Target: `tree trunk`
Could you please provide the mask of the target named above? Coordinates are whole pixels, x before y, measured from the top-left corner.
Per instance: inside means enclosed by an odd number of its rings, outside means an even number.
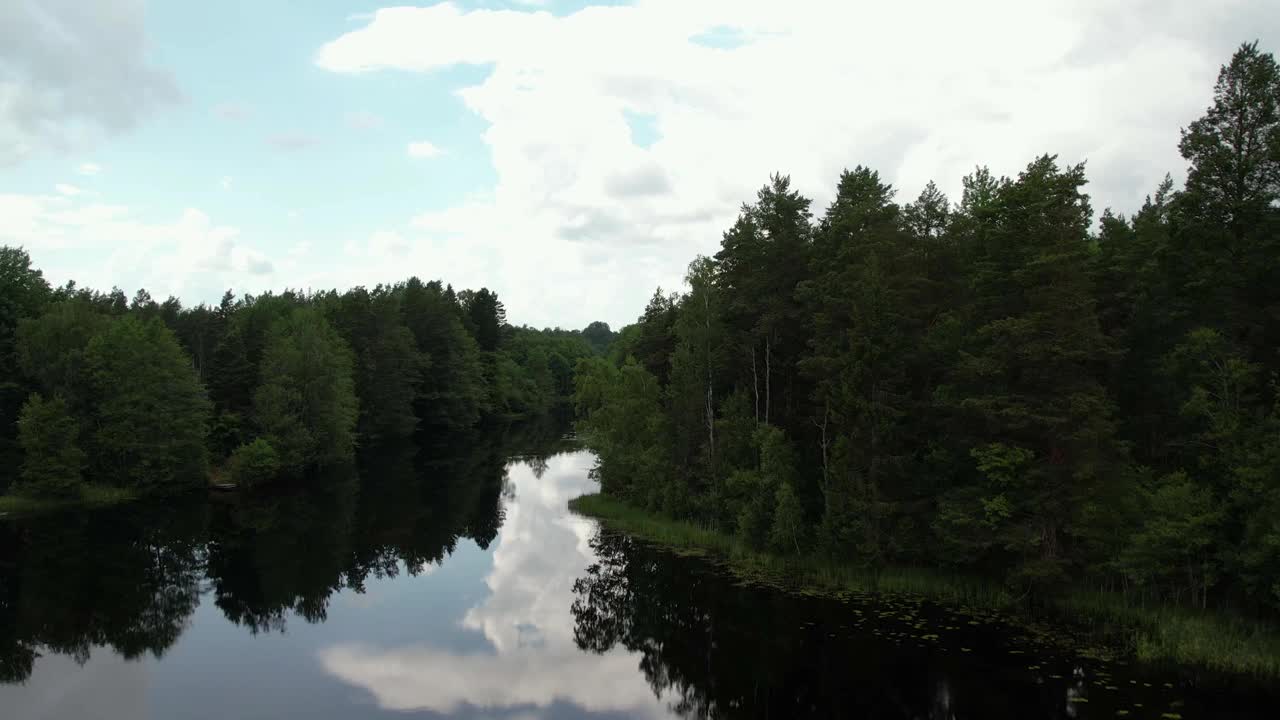
[[[1197,603],[1197,585],[1194,573],[1194,564],[1189,558],[1188,560],[1187,566],[1190,598],[1190,606],[1195,607]]]
[[[708,452],[710,465],[714,468],[715,452],[714,411],[714,402],[713,389],[709,377],[708,382],[706,396],[706,406],[705,411],[708,436]]]
[[[707,387],[706,396],[706,418],[708,434],[709,467],[713,470],[715,463],[714,403],[713,377],[711,357],[711,341],[709,300],[704,290],[703,298],[704,302],[704,339]]]
[[[824,501],[827,493],[830,475],[829,474],[829,442],[827,433],[829,421],[829,398],[824,398],[824,411],[821,424],[815,423],[820,429],[820,441],[822,468],[821,489],[824,495]]]
[[[871,428],[870,443],[870,449],[867,466],[867,475],[871,499],[871,518],[868,524],[870,539],[874,547],[878,549],[879,523],[879,502],[878,487],[879,483],[878,470],[879,437],[878,430],[879,405],[878,378],[873,365],[870,396],[870,424]]]
[[[1202,572],[1201,579],[1202,583],[1201,602],[1201,610],[1207,609],[1208,576],[1207,569],[1207,564],[1202,564]]]
[[[752,370],[753,380],[753,388],[755,404],[755,421],[759,425],[760,417],[760,404],[759,383],[757,369],[754,340],[751,349]]]
[[[771,342],[772,330],[766,336],[765,361],[765,412],[764,416],[766,424],[770,422],[771,382]]]

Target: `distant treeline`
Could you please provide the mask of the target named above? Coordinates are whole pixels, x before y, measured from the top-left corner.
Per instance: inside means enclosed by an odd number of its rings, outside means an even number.
[[[594,323],[581,332],[509,326],[497,295],[486,289],[472,292],[414,278],[398,284],[310,294],[290,291],[238,298],[228,291],[219,305],[184,308],[176,297],[158,303],[143,289],[130,300],[118,288],[106,294],[68,285],[53,290],[21,248],[0,247],[0,461],[0,486],[31,495],[74,495],[85,481],[142,490],[199,485],[213,477],[252,485],[350,459],[355,446],[470,428],[485,418],[515,418],[543,413],[572,393],[575,363],[603,350],[614,336],[605,323]]]
[[[656,293],[638,322],[622,330],[609,359],[585,359],[578,367],[576,398],[587,440],[599,455],[602,490],[642,507],[715,525],[757,547],[790,553],[822,553],[855,563],[941,565],[1007,576],[1013,584],[1037,591],[1075,581],[1186,603],[1280,608],[1280,73],[1273,56],[1243,45],[1219,74],[1208,112],[1182,131],[1179,149],[1189,165],[1185,187],[1177,191],[1168,177],[1132,218],[1106,211],[1094,226],[1083,165],[1062,165],[1054,155],[1035,159],[1015,178],[997,177],[982,167],[964,179],[962,198],[953,205],[931,182],[913,202],[897,204],[894,190],[868,167],[843,172],[832,203],[814,223],[809,201],[775,175],[723,236],[720,252],[691,263],[684,295]]]

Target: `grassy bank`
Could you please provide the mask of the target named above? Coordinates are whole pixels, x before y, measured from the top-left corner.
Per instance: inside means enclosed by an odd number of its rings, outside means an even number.
[[[133,490],[101,485],[85,485],[78,495],[64,498],[45,498],[16,494],[0,495],[0,514],[15,515],[27,515],[78,507],[103,507],[131,501],[137,499],[137,494]]]
[[[1016,595],[999,583],[920,568],[889,568],[874,572],[812,556],[786,557],[750,550],[732,536],[695,524],[656,516],[608,496],[593,493],[569,501],[571,511],[602,520],[608,526],[682,554],[703,555],[721,563],[739,578],[795,592],[834,595],[875,593],[906,594],[977,609],[997,611],[1025,619],[1029,612]],[[1170,606],[1138,607],[1126,602],[1123,595],[1084,591],[1052,599],[1050,613],[1069,622],[1106,627],[1110,636],[1121,635],[1140,661],[1194,665],[1220,671],[1280,678],[1280,628],[1227,615]]]
[[[1003,608],[1015,603],[1013,596],[1000,585],[964,576],[916,568],[894,568],[873,572],[855,566],[836,564],[816,556],[784,556],[752,550],[732,536],[707,527],[654,515],[607,496],[592,493],[570,501],[569,507],[572,511],[602,520],[613,528],[661,545],[680,554],[706,555],[716,560],[725,560],[729,569],[744,579],[803,592],[819,592],[827,594],[876,592],[917,594],[951,602],[987,608]]]
[[[1215,670],[1253,674],[1280,679],[1280,629],[1274,625],[1220,612],[1165,605],[1137,606],[1119,593],[1096,592],[1070,594],[1056,602],[1059,611],[1092,620],[1110,623],[1131,629],[1135,657],[1143,661],[1199,665]]]

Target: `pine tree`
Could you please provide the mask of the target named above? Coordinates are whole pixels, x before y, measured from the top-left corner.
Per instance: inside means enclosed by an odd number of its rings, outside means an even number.
[[[1058,580],[1071,562],[1068,546],[1072,518],[1118,462],[1110,400],[1097,377],[1099,363],[1113,351],[1098,323],[1087,266],[1089,209],[1082,164],[1060,170],[1054,157],[1043,156],[1028,166],[1015,182],[1002,185],[994,197],[984,241],[976,250],[973,317],[979,322],[957,367],[962,418],[972,425],[972,455],[985,485],[984,513],[1001,547],[1021,559],[1021,572],[1031,580]]]
[[[479,345],[463,326],[460,308],[445,297],[445,293],[438,282],[422,283],[418,278],[412,278],[393,289],[400,301],[406,325],[413,334],[417,349],[430,363],[430,370],[424,374],[417,404],[417,417],[427,426],[444,429],[459,429],[471,427],[478,422],[486,399],[486,389]]]
[[[1187,279],[1197,301],[1191,306],[1197,324],[1222,330],[1249,349],[1251,359],[1265,364],[1271,371],[1280,371],[1280,301],[1280,213],[1275,206],[1280,196],[1280,68],[1271,54],[1258,51],[1257,42],[1243,45],[1220,71],[1214,90],[1214,104],[1183,132],[1179,148],[1189,165],[1185,192],[1180,197],[1174,260],[1192,263]]]
[[[815,236],[812,265],[813,280],[802,284],[799,295],[806,300],[814,315],[810,354],[799,363],[814,382],[813,423],[817,428],[822,461],[820,482],[825,508],[826,537],[832,551],[843,554],[855,550],[871,556],[879,555],[881,524],[888,511],[887,489],[897,485],[905,450],[898,427],[908,408],[908,387],[903,358],[907,351],[910,324],[904,313],[910,308],[904,272],[908,244],[898,206],[892,203],[893,190],[872,170],[860,167],[842,174],[835,198]]]

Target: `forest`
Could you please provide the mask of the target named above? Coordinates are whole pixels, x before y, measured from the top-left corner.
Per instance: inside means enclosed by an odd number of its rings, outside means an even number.
[[[106,294],[74,285],[52,288],[22,248],[0,247],[0,467],[0,493],[38,500],[125,496],[195,488],[213,481],[247,486],[313,477],[324,468],[348,462],[358,446],[377,446],[409,438],[438,439],[483,423],[538,416],[564,404],[572,392],[577,362],[603,352],[614,336],[607,324],[596,322],[581,331],[510,326],[498,296],[488,289],[455,291],[451,286],[412,278],[396,284],[317,292],[288,291],[238,298],[229,290],[217,306],[184,307],[176,297],[159,302],[140,289],[130,301],[118,287]]]
[[[1179,133],[1187,180],[1179,189],[1168,175],[1131,216],[1106,208],[1095,222],[1084,167],[1048,154],[1034,159],[1015,177],[998,177],[982,166],[963,179],[963,195],[953,203],[932,182],[907,203],[874,169],[859,166],[841,173],[831,204],[818,215],[785,175],[773,175],[724,234],[719,251],[690,263],[683,293],[656,292],[635,324],[622,329],[607,356],[579,359],[574,397],[582,435],[597,455],[601,492],[642,510],[711,527],[754,549],[790,556],[824,557],[870,569],[897,566],[944,568],[1000,579],[1032,597],[1074,584],[1109,589],[1146,600],[1274,614],[1280,607],[1280,71],[1272,54],[1243,44],[1219,73],[1207,111]]]

